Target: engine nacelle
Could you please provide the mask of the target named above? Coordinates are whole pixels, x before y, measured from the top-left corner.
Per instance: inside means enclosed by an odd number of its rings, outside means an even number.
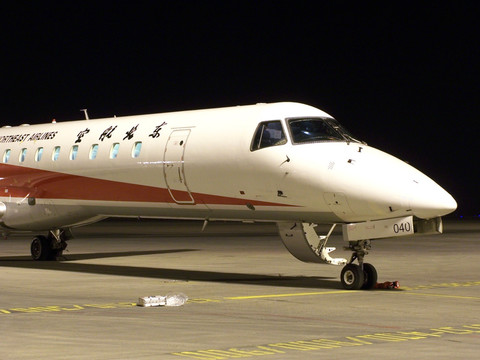
[[[64,205],[59,207],[55,205],[51,201],[39,200],[31,197],[18,200],[17,202],[0,202],[0,225],[8,229],[25,230],[33,230],[38,231],[56,229],[65,227],[65,225],[78,223],[92,217],[85,209],[80,206],[70,206]]]
[[[6,207],[5,203],[1,202],[0,203],[0,219],[5,215],[6,211]]]

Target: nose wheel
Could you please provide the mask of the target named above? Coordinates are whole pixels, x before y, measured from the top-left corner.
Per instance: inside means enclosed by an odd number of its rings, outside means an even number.
[[[359,265],[353,264],[348,264],[342,269],[341,276],[341,281],[344,288],[348,290],[356,290],[360,289],[363,285],[364,281],[364,274],[362,270]]]
[[[368,251],[371,247],[369,240],[363,240],[361,241],[351,242],[349,247],[345,248],[354,251],[348,264],[343,267],[340,277],[343,287],[348,290],[358,290],[362,289],[367,290],[374,288],[377,282],[377,272],[374,266],[368,263],[364,263],[363,260],[364,256],[368,254]],[[358,265],[353,263],[356,260],[358,260]]]

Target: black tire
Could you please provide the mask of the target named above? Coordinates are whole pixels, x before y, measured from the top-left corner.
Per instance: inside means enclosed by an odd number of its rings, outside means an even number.
[[[374,266],[368,263],[364,263],[363,266],[364,279],[364,283],[362,287],[362,289],[369,290],[373,289],[375,286],[377,282],[378,276],[377,277],[377,272]]]
[[[346,290],[357,290],[361,289],[364,284],[364,273],[361,269],[359,265],[352,264],[348,264],[342,269],[341,276],[341,282],[343,286]]]
[[[45,236],[39,235],[34,238],[31,244],[31,255],[34,260],[39,261],[52,260],[53,252],[51,248],[50,242]]]

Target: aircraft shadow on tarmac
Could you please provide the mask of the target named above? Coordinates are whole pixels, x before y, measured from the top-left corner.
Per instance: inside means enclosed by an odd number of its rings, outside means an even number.
[[[160,250],[140,251],[118,252],[97,253],[75,254],[68,254],[61,257],[58,260],[59,263],[71,262],[72,261],[85,260],[107,258],[119,257],[134,256],[144,255],[165,254],[182,252],[199,251],[195,249],[172,249],[170,250]],[[32,261],[31,257],[27,256],[12,256],[8,257],[0,257],[0,266],[3,266],[3,261]],[[33,262],[34,265],[38,264],[51,263],[55,263],[55,261],[51,262]],[[36,268],[38,266],[32,266],[32,268]]]
[[[224,283],[232,283],[268,286],[298,288],[323,289],[342,289],[338,278],[325,277],[287,276],[229,272],[203,271],[199,270],[143,267],[134,266],[112,265],[78,263],[74,261],[103,258],[160,254],[195,251],[197,249],[172,249],[170,250],[142,251],[86,254],[80,254],[68,255],[58,261],[33,261],[29,256],[20,256],[0,257],[0,267],[52,270],[104,275],[123,276],[186,281],[198,281]]]

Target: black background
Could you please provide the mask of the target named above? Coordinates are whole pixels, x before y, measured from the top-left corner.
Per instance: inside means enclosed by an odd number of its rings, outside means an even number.
[[[9,5],[1,5],[1,125],[83,119],[80,109],[87,107],[91,118],[282,101],[298,101],[321,108],[338,119],[357,137],[408,162],[434,179],[455,197],[459,205],[456,216],[480,215],[478,143],[480,6],[477,1],[404,1],[392,2],[308,1],[177,1],[80,1],[76,2],[16,1]]]

